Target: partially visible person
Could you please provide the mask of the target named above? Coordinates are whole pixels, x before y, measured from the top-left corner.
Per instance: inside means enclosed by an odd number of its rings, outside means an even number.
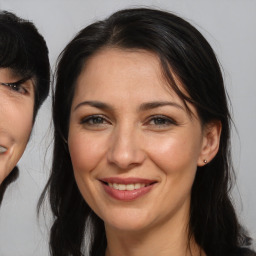
[[[92,24],[81,30],[60,55],[56,76],[56,85],[53,104],[54,138],[54,150],[52,172],[45,191],[49,195],[54,221],[51,229],[50,246],[52,256],[78,256],[87,255],[86,250],[93,256],[250,256],[256,254],[249,249],[249,239],[240,225],[229,195],[233,168],[230,153],[230,116],[225,88],[220,67],[211,46],[196,28],[181,18],[163,11],[148,9],[131,9],[117,12],[106,19]]]
[[[18,169],[16,165],[23,153],[28,142],[34,121],[39,108],[48,95],[50,79],[50,67],[48,55],[48,49],[44,39],[32,22],[19,18],[15,14],[5,11],[1,11],[0,14],[0,205],[2,200],[4,192],[9,183],[16,179],[18,175]]]

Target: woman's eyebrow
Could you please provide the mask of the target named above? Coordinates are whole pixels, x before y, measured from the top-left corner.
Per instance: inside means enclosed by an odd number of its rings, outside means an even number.
[[[166,106],[170,106],[178,108],[182,110],[184,110],[184,108],[180,105],[174,102],[164,101],[156,101],[152,102],[149,102],[141,104],[139,108],[139,111],[144,111],[160,107]]]
[[[76,106],[73,111],[77,110],[78,108],[82,106],[87,105],[97,108],[104,110],[113,110],[113,107],[108,104],[102,102],[96,101],[84,101],[82,102],[77,105]]]
[[[164,101],[156,101],[152,102],[148,102],[144,103],[139,106],[138,111],[144,111],[160,107],[167,106],[171,106],[184,110],[184,108],[180,105],[174,102]],[[80,107],[86,105],[94,107],[99,109],[113,111],[114,109],[113,107],[106,103],[105,103],[98,101],[84,101],[78,104],[77,104],[73,111],[77,110]]]

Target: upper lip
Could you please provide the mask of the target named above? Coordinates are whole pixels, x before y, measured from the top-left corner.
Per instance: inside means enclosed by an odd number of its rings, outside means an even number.
[[[101,181],[107,183],[126,184],[124,185],[131,184],[135,184],[137,183],[149,185],[150,184],[158,182],[155,180],[147,179],[143,178],[131,177],[126,178],[116,177],[109,177],[105,178],[99,179]]]

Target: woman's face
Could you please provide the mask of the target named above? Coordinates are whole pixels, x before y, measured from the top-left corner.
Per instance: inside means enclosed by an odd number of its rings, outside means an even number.
[[[31,79],[30,79],[19,85],[12,85],[7,83],[13,83],[23,79],[23,77],[17,76],[9,69],[0,68],[0,83],[6,83],[4,84],[0,84],[0,185],[4,179],[5,179],[15,166],[23,153],[29,138],[32,127],[34,100],[34,87]]]
[[[189,105],[193,115],[188,114],[181,100],[172,90],[163,77],[158,59],[153,54],[143,51],[134,51],[115,49],[105,49],[98,53],[89,60],[80,75],[77,82],[71,109],[68,143],[76,181],[83,197],[97,215],[105,222],[106,228],[113,228],[119,230],[142,230],[171,221],[187,220],[189,214],[190,198],[191,189],[198,165],[203,165],[203,153],[206,142],[203,130],[194,107]]]

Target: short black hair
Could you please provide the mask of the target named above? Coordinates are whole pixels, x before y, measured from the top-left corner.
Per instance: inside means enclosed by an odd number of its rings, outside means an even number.
[[[0,68],[8,68],[20,75],[24,77],[33,77],[35,80],[35,94],[34,115],[34,119],[39,108],[48,95],[50,78],[50,67],[48,55],[48,49],[44,39],[32,22],[18,17],[14,14],[6,11],[0,11]]]

